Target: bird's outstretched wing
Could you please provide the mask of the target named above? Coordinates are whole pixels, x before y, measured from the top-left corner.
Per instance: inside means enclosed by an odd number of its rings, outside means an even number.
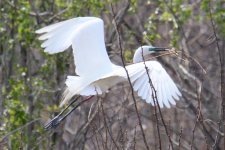
[[[103,73],[110,72],[112,68],[111,61],[110,61],[106,51],[104,37],[104,26],[103,22],[100,18],[92,17],[80,17],[60,22],[43,28],[36,31],[39,34],[44,34],[39,37],[40,40],[45,40],[41,46],[45,48],[45,52],[52,54],[64,51],[72,45],[73,50],[76,69],[76,73],[80,76],[89,76],[95,72],[96,76],[100,75]]]
[[[154,102],[152,96],[152,92],[153,90],[149,82],[149,78],[150,77],[151,80],[156,91],[156,94],[158,102],[161,108],[165,106],[169,108],[170,108],[171,104],[175,106],[175,100],[179,100],[179,96],[181,96],[180,92],[173,81],[169,75],[161,65],[159,62],[155,61],[146,61],[146,66],[148,70],[149,74],[149,77],[148,76],[145,66],[143,62],[134,64],[125,67],[128,71],[134,90],[137,91],[138,95],[139,96],[147,102],[152,104],[154,106]]]

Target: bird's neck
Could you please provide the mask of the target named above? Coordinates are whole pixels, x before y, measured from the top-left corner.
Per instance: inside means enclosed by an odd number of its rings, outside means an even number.
[[[140,48],[136,50],[133,58],[133,63],[143,62],[146,55],[150,54],[150,51],[149,51],[144,48]]]

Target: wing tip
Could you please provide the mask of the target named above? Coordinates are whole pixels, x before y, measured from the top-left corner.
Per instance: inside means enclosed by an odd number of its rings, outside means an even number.
[[[45,32],[45,27],[40,29],[39,29],[34,32],[37,34],[41,34],[47,32],[46,30]]]
[[[60,103],[59,107],[63,107],[67,102],[68,104],[68,102],[73,96],[73,95],[70,91],[68,87],[66,87],[62,95],[61,99],[62,99]]]

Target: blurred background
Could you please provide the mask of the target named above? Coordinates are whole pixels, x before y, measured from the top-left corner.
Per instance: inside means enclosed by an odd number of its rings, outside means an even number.
[[[117,149],[130,150],[135,149],[139,150],[150,149],[182,149],[186,150],[193,149],[213,149],[220,150],[224,149],[223,139],[224,135],[223,128],[224,120],[222,100],[225,101],[225,58],[225,2],[221,0],[160,0],[156,1],[150,0],[66,0],[0,0],[0,7],[0,140],[0,150],[12,150],[16,149],[33,150],[47,150],[51,149],[58,150],[71,150],[78,149],[93,150],[98,149],[102,150]],[[177,55],[169,55],[158,58],[161,63],[172,77],[182,93],[182,97],[172,109],[165,108],[158,110],[135,95],[138,111],[135,110],[134,103],[131,96],[131,90],[128,83],[122,83],[115,86],[107,93],[97,97],[81,106],[55,129],[46,131],[42,127],[60,111],[59,105],[62,92],[65,87],[64,83],[67,75],[74,75],[74,66],[71,48],[65,52],[52,55],[44,53],[35,31],[36,30],[47,25],[78,16],[94,16],[102,18],[105,24],[105,39],[108,55],[115,64],[122,65],[120,50],[118,44],[118,37],[113,20],[117,22],[122,44],[123,55],[127,64],[132,63],[132,59],[135,49],[144,44],[150,44],[161,47],[174,47],[177,51]],[[139,113],[144,133],[140,129],[140,123],[136,114]]]

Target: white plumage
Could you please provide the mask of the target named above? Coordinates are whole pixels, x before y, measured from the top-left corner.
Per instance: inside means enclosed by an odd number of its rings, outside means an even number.
[[[39,34],[43,34],[38,38],[45,41],[41,45],[47,53],[52,54],[64,51],[65,50],[72,46],[73,50],[74,60],[76,68],[75,73],[76,71],[77,76],[68,76],[66,82],[67,88],[64,93],[64,97],[61,106],[67,102],[75,95],[80,95],[87,96],[101,94],[107,91],[111,87],[120,82],[127,80],[127,76],[124,68],[116,65],[111,62],[107,54],[104,39],[104,26],[103,22],[100,18],[92,17],[80,17],[64,21],[48,26],[36,31]],[[179,100],[181,94],[173,81],[158,61],[146,61],[146,63],[152,83],[157,92],[157,97],[160,107],[165,106],[169,108],[171,105],[175,105],[175,100]],[[150,87],[149,80],[144,63],[140,61],[143,61],[142,54],[146,55],[155,52],[157,48],[150,46],[143,46],[138,48],[134,56],[134,64],[126,66],[134,89],[140,97],[153,105],[154,105],[152,97],[152,88]]]

